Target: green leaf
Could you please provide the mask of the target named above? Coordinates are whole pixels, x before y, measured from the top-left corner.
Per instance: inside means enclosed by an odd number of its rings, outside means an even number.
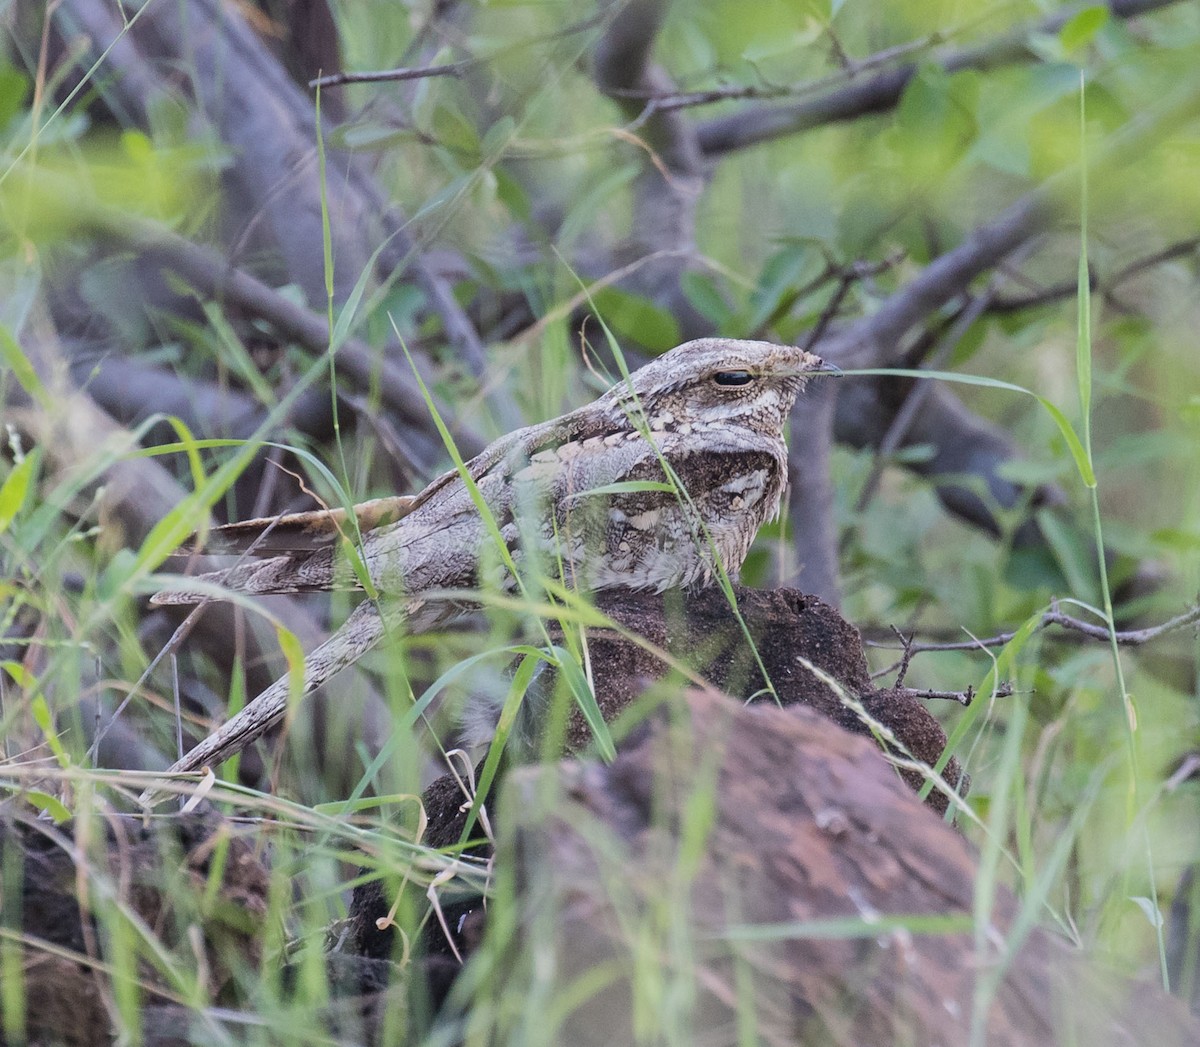
[[[23,664],[12,660],[2,660],[0,664],[0,668],[8,673],[17,684],[23,688],[31,688],[35,682],[35,678]]]
[[[819,276],[826,264],[821,253],[808,243],[798,244],[792,243],[770,257],[764,265],[750,300],[751,310],[743,325],[745,330],[756,331],[771,323],[780,313],[784,312],[799,290]]]
[[[30,704],[30,710],[36,724],[42,732],[48,746],[61,768],[68,768],[71,760],[62,745],[55,727],[53,716],[45,697],[39,694],[34,697]]]
[[[289,683],[289,692],[291,696],[297,696],[301,694],[303,687],[305,663],[305,654],[303,646],[295,633],[281,625],[276,625],[276,632],[277,639],[287,664],[287,672]]]
[[[1151,899],[1143,896],[1132,896],[1130,899],[1143,913],[1147,920],[1154,929],[1161,929],[1164,925],[1164,921],[1161,912]]]
[[[1030,638],[1041,626],[1044,609],[1032,613],[1018,629],[1013,637],[997,654],[992,666],[975,692],[978,696],[958,719],[958,723],[950,733],[942,753],[934,765],[934,771],[940,776],[951,758],[958,753],[963,742],[981,718],[987,715],[990,703],[985,698],[991,694],[999,681],[1011,678],[1016,659]],[[918,793],[920,800],[925,800],[933,788],[933,779],[925,780]]]
[[[11,471],[0,487],[0,533],[6,531],[24,504],[35,474],[38,458],[34,452],[25,456]]]
[[[922,379],[934,379],[948,382],[1016,392],[1036,399],[1052,418],[1066,442],[1080,476],[1089,488],[1097,486],[1094,471],[1081,441],[1063,412],[1049,400],[1019,385],[987,377],[929,370],[895,369],[880,368],[857,370],[845,373],[863,375],[890,375]]]
[[[1109,21],[1109,10],[1104,6],[1093,6],[1079,11],[1068,20],[1059,32],[1058,37],[1064,52],[1069,54],[1086,46],[1091,42],[1099,31]]]
[[[591,731],[601,758],[608,762],[616,758],[615,746],[611,734],[581,667],[572,654],[563,648],[556,646],[551,649],[556,657],[556,664]]]
[[[1200,531],[1191,531],[1174,528],[1164,528],[1153,531],[1150,536],[1153,541],[1164,547],[1181,553],[1192,554],[1200,551]]]
[[[1079,110],[1081,160],[1080,167],[1080,247],[1077,277],[1077,346],[1076,353],[1077,379],[1085,446],[1090,449],[1090,418],[1092,394],[1092,351],[1090,297],[1090,280],[1088,256],[1088,190],[1086,140],[1086,116],[1084,82],[1082,71],[1080,75]],[[1087,456],[1090,463],[1090,452]]]
[[[1094,488],[1097,483],[1089,457],[1084,447],[1069,421],[1060,409],[1048,400],[1032,393],[1054,420],[1066,442],[1076,466],[1087,487]]]
[[[614,331],[628,339],[640,343],[652,352],[663,352],[680,343],[681,335],[677,321],[668,311],[661,308],[648,299],[613,287],[607,287],[593,294],[592,303],[597,312]]]
[[[0,328],[0,360],[12,370],[17,380],[29,395],[39,402],[46,400],[46,392],[35,370],[19,345],[6,328]]]
[[[25,790],[21,795],[33,806],[44,813],[49,815],[56,825],[60,825],[70,820],[72,815],[69,809],[59,800],[55,797],[39,790]]]
[[[980,75],[970,70],[950,74],[938,65],[922,66],[905,88],[897,107],[893,125],[886,140],[896,156],[895,170],[904,182],[919,191],[939,183],[957,164],[978,133],[977,118],[980,90]]]
[[[1036,519],[1059,568],[1067,580],[1069,592],[1078,596],[1095,594],[1096,585],[1093,570],[1095,552],[1090,542],[1086,541],[1081,533],[1071,527],[1052,511],[1042,510],[1037,513]]]
[[[485,157],[493,159],[501,155],[515,136],[517,129],[516,123],[511,116],[504,115],[489,127],[483,138],[481,145],[481,151]]]
[[[333,148],[349,151],[366,152],[379,152],[396,148],[418,140],[420,136],[415,129],[404,127],[399,128],[372,121],[362,121],[358,123],[335,128],[327,136],[328,145]]]
[[[26,93],[29,85],[26,77],[13,67],[6,64],[0,67],[0,127],[4,127],[23,109]]]
[[[690,271],[683,274],[680,281],[681,289],[690,304],[721,330],[725,330],[735,314],[715,280],[707,273]]]

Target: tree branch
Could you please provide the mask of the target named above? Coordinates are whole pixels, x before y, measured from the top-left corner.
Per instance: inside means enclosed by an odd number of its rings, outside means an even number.
[[[867,641],[869,646],[881,649],[900,649],[906,652],[906,660],[919,653],[978,650],[1006,646],[1018,633],[1014,631],[1002,633],[991,637],[957,642],[934,643],[908,642],[899,647],[876,641]],[[1116,642],[1123,646],[1142,646],[1174,631],[1200,622],[1200,603],[1159,625],[1136,630],[1119,630],[1115,632]],[[1107,627],[1084,621],[1065,614],[1058,609],[1058,603],[1054,601],[1037,626],[1038,631],[1054,625],[1093,640],[1108,642],[1111,634]]]
[[[918,68],[914,62],[876,74],[866,81],[841,86],[795,104],[772,106],[749,106],[734,114],[717,118],[700,126],[697,133],[700,146],[706,156],[712,157],[773,139],[838,122],[844,122],[894,108]],[[1076,7],[1020,27],[980,45],[934,55],[932,60],[949,73],[966,69],[986,69],[1027,61],[1037,56],[1028,43],[1033,35],[1054,35],[1080,8]],[[1176,0],[1112,0],[1109,6],[1114,18],[1129,19],[1180,2]],[[803,85],[795,93],[806,93]],[[862,60],[869,69],[870,59]]]

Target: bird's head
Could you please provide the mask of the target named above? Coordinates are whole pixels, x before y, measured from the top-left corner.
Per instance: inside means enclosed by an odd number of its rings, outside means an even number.
[[[614,408],[628,410],[635,396],[651,426],[667,414],[675,426],[685,422],[697,427],[716,424],[749,426],[761,431],[781,432],[796,398],[810,378],[841,372],[815,355],[799,348],[758,341],[706,338],[682,344],[642,367],[608,394]]]

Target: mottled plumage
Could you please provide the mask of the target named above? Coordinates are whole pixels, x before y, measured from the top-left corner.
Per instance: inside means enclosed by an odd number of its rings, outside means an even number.
[[[714,554],[730,572],[739,568],[760,525],[777,514],[786,482],[787,463],[783,432],[796,396],[810,376],[835,371],[804,350],[751,341],[705,339],[683,344],[648,364],[594,402],[557,419],[513,432],[493,443],[465,466],[521,574],[536,555],[540,568],[576,588],[667,589],[712,581]],[[364,601],[332,637],[309,655],[303,691],[309,692],[374,646],[390,627],[417,633],[435,627],[459,612],[480,584],[513,585],[495,543],[495,529],[478,513],[473,495],[457,470],[450,470],[416,496],[380,499],[357,507],[355,528],[341,511],[320,511],[230,525],[211,532],[214,547],[257,557],[202,580],[247,593],[292,593],[361,586],[340,550],[341,536],[361,532],[360,556],[381,599]],[[284,715],[288,694],[287,678],[274,684],[171,769],[188,771],[232,756]],[[156,603],[195,603],[203,596],[195,591],[167,591],[154,597]],[[479,579],[480,564],[494,565],[496,578]]]

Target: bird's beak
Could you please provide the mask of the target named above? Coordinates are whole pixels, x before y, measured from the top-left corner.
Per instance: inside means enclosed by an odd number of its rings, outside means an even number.
[[[844,377],[844,372],[836,365],[822,360],[818,366],[810,371],[809,374],[820,375],[826,375],[838,378]]]

